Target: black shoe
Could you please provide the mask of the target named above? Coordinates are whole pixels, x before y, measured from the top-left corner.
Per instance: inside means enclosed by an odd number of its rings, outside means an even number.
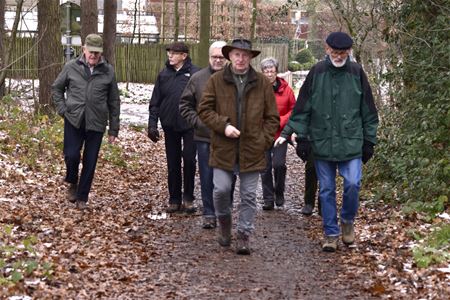
[[[178,204],[171,203],[173,204],[168,204],[170,205],[166,208],[166,212],[169,213],[173,213],[180,212],[180,205]]]
[[[78,188],[77,184],[70,183],[70,184],[67,191],[67,200],[72,203],[75,203],[77,199],[77,188]]]
[[[212,229],[216,228],[217,224],[216,222],[216,218],[214,217],[204,217],[203,220],[203,224],[202,228],[205,229]]]
[[[188,214],[194,214],[196,212],[196,208],[193,203],[194,202],[185,202],[184,205],[184,212]]]
[[[304,215],[308,216],[312,215],[313,211],[313,206],[310,204],[304,204],[306,205],[302,208],[301,213]]]
[[[274,208],[274,202],[272,201],[264,201],[264,203],[262,207],[264,211],[265,210],[267,211],[269,210],[273,210]]]
[[[285,202],[284,195],[280,194],[282,195],[275,195],[275,203],[277,207],[279,207],[283,206]]]

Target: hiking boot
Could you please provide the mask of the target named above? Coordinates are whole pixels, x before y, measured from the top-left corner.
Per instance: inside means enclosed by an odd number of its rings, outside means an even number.
[[[342,223],[341,221],[342,239],[343,243],[347,245],[350,245],[354,243],[355,237],[354,231],[354,227],[352,223]]]
[[[277,207],[279,207],[283,206],[285,202],[284,195],[282,194],[278,195],[275,195],[275,203]]]
[[[334,252],[337,250],[338,238],[337,236],[326,236],[322,248],[323,251],[328,252]]]
[[[272,200],[264,200],[264,202],[263,207],[262,205],[263,210],[273,210],[274,208],[274,201]]]
[[[203,220],[203,226],[201,226],[205,229],[212,229],[216,228],[217,224],[216,223],[216,218],[214,217],[204,217]]]
[[[87,208],[87,201],[80,200],[76,200],[76,203],[75,204],[77,209],[82,210],[88,209]]]
[[[75,203],[77,199],[77,188],[78,188],[77,184],[70,183],[67,192],[67,200],[72,203]]]
[[[180,211],[180,206],[179,204],[171,203],[173,204],[168,204],[170,205],[166,208],[166,212],[169,213],[175,213]]]
[[[188,214],[193,214],[196,212],[196,208],[191,200],[190,202],[186,201],[185,203],[184,201],[184,212]]]
[[[238,232],[237,235],[237,240],[236,253],[240,255],[250,255],[249,238],[250,237],[246,234],[241,232]]]
[[[313,211],[313,206],[310,204],[305,204],[301,211],[302,214],[306,216],[308,216],[312,215]]]
[[[223,247],[225,247],[230,246],[231,242],[231,234],[232,220],[231,215],[226,215],[224,216],[219,216],[218,219],[219,226],[218,235],[218,243]]]

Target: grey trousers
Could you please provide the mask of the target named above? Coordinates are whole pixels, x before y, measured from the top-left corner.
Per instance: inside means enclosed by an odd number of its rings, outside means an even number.
[[[254,221],[257,207],[256,198],[256,192],[259,176],[259,172],[246,172],[244,173],[238,173],[240,181],[240,186],[239,188],[240,192],[239,215],[237,226],[237,231],[250,236],[254,229]],[[213,197],[216,216],[222,216],[231,215],[232,211],[232,203],[230,198],[234,172],[224,170],[218,168],[214,168],[214,173],[213,178],[214,186]]]

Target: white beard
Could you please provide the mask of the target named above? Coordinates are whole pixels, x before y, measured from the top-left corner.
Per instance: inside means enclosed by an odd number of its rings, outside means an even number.
[[[330,56],[330,59],[334,67],[339,68],[344,66],[348,58],[348,56],[346,59],[339,63],[335,62]]]

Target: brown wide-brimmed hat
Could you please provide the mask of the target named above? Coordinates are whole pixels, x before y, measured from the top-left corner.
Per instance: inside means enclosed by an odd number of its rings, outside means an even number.
[[[233,49],[237,49],[249,51],[252,55],[252,59],[253,58],[257,56],[261,53],[261,51],[255,50],[252,49],[252,42],[246,39],[234,39],[231,44],[232,45],[227,45],[222,48],[222,53],[225,58],[229,60],[229,54]]]

